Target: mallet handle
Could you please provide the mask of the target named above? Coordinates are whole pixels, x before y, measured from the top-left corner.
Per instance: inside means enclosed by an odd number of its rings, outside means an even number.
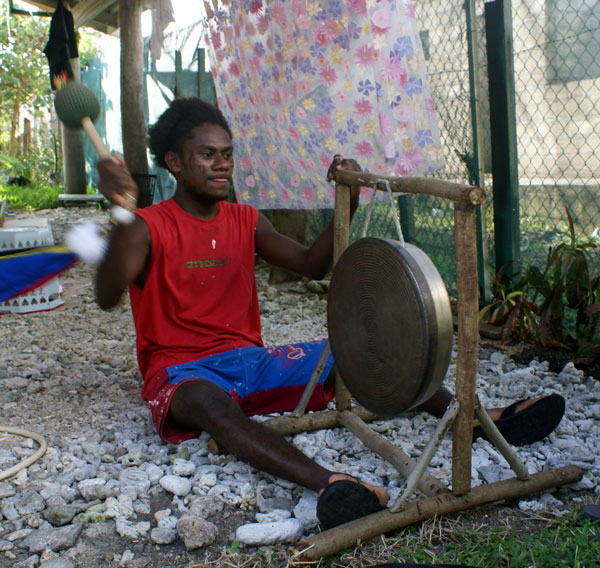
[[[81,124],[100,159],[110,158],[111,154],[104,144],[93,124],[92,120],[88,117],[82,117]],[[130,224],[135,218],[133,212],[118,205],[113,204],[111,208],[111,215],[114,220],[121,224]]]
[[[89,117],[83,117],[81,121],[82,128],[84,129],[89,139],[97,154],[100,159],[109,158],[111,155],[109,151],[104,144],[99,135],[93,124],[93,123]]]

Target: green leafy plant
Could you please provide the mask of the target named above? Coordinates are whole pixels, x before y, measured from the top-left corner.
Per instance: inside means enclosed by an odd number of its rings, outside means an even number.
[[[538,341],[546,347],[553,347],[576,351],[586,350],[594,356],[598,347],[593,345],[600,315],[600,281],[591,251],[599,246],[595,242],[576,238],[573,221],[569,211],[565,208],[569,230],[569,241],[550,247],[543,271],[536,267],[514,270],[515,263],[508,263],[498,272],[492,287],[494,301],[480,310],[480,321],[502,326],[502,337],[506,340],[513,338]],[[513,274],[508,278],[508,270],[513,269]]]
[[[600,276],[594,276],[593,259],[589,251],[598,247],[592,241],[578,241],[575,236],[574,226],[569,210],[565,207],[569,229],[570,242],[560,244],[549,249],[545,268],[536,291],[542,294],[543,300],[539,308],[540,319],[539,326],[539,340],[545,346],[571,348],[590,341],[595,331],[600,310]],[[573,338],[565,326],[565,312],[567,308],[575,312],[575,334]]]
[[[515,263],[509,262],[502,267],[496,276],[492,284],[492,292],[495,299],[480,311],[480,321],[502,327],[502,339],[506,341],[515,336],[521,339],[534,340],[538,339],[538,308],[527,298],[529,287],[535,268],[528,268],[524,274],[518,269],[510,278],[506,276],[509,269],[514,268]]]
[[[45,184],[34,184],[22,187],[5,185],[0,183],[0,199],[7,201],[7,211],[13,211],[30,210],[32,211],[57,207],[58,203],[58,195],[65,190],[60,186]]]
[[[2,154],[0,154],[0,173],[8,180],[12,178],[23,177],[31,179],[31,168],[28,163],[18,158]]]

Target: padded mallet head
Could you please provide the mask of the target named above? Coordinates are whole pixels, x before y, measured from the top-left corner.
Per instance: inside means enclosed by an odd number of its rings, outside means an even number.
[[[100,112],[100,105],[98,99],[90,89],[85,85],[76,81],[71,81],[63,87],[56,91],[55,102],[55,108],[58,116],[65,125],[72,128],[81,128],[81,122],[85,117],[89,117],[92,121],[96,119]]]

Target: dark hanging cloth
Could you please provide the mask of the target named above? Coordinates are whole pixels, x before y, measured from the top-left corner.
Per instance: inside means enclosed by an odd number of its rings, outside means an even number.
[[[58,0],[58,3],[51,19],[49,35],[48,41],[44,49],[44,53],[48,59],[51,85],[53,90],[60,88],[61,84],[66,83],[73,75],[70,63],[70,59],[78,57],[78,52],[72,13],[63,6],[62,0]]]

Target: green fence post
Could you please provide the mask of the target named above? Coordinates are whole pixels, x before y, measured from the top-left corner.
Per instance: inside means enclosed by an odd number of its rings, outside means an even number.
[[[402,230],[402,235],[405,241],[412,244],[416,244],[415,217],[413,200],[415,196],[410,194],[399,195],[397,199],[400,222]]]
[[[213,78],[210,71],[206,71],[205,64],[205,48],[197,48],[197,78],[198,96],[203,99],[203,100],[217,106],[216,92]]]
[[[469,168],[469,182],[483,188],[484,184],[483,150],[480,99],[481,101],[481,88],[478,51],[479,46],[478,33],[473,21],[473,16],[475,12],[475,0],[468,0],[465,4],[467,31],[467,37],[469,68],[470,98],[471,119],[473,143],[473,157],[472,168]],[[480,301],[485,304],[491,300],[490,276],[488,270],[489,260],[486,231],[483,212],[483,206],[476,206],[476,226]]]
[[[177,98],[185,96],[183,84],[182,56],[181,51],[177,50],[175,53],[175,85],[174,94],[175,98]]]
[[[494,228],[495,235],[496,271],[509,261],[518,261],[520,256],[519,198],[514,75],[512,31],[512,12],[510,0],[497,0],[485,3],[485,24],[487,43],[487,54],[489,81],[490,121],[492,156]]]

